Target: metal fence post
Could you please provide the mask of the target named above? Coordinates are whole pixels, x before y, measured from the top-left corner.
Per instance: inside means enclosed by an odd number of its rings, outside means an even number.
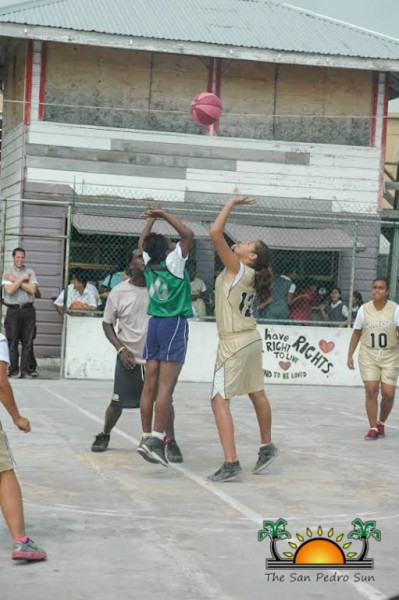
[[[1,277],[3,277],[5,258],[6,231],[7,204],[7,199],[3,199],[2,202],[1,216],[2,218],[1,236],[0,255],[0,273]],[[0,324],[2,323],[3,311],[2,306],[4,305],[0,301]]]
[[[359,222],[355,222],[353,229],[353,240],[351,261],[351,265],[350,286],[349,290],[348,313],[349,311],[347,327],[351,327],[352,315],[353,298],[354,286],[355,275],[356,263],[356,256],[358,239],[359,231]]]
[[[390,256],[390,266],[389,264],[390,278],[389,284],[390,290],[390,299],[395,301],[396,297],[399,262],[399,225],[395,222],[393,225],[393,236],[391,249]]]
[[[66,313],[67,297],[69,281],[70,245],[71,247],[72,218],[72,206],[70,203],[67,208],[66,223],[66,240],[65,247],[64,270],[64,302],[63,304],[64,310],[62,328],[61,347],[60,368],[60,378],[64,377],[65,348],[66,342],[67,315]]]

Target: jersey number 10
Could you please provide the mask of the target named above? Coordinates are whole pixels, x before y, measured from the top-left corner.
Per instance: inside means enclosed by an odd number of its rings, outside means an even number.
[[[385,333],[381,333],[377,335],[373,333],[370,334],[371,340],[372,348],[386,348],[388,343],[387,335]]]

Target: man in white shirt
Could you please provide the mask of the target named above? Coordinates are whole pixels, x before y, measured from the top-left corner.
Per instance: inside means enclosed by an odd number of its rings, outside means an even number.
[[[17,377],[20,372],[21,378],[28,377],[30,369],[30,365],[36,321],[36,316],[33,304],[38,282],[33,269],[25,267],[25,252],[23,248],[17,247],[12,251],[13,264],[5,268],[2,283],[4,294],[3,302],[7,309],[4,325],[10,353],[9,377]],[[18,348],[21,341],[21,360],[19,365],[19,352]]]
[[[115,371],[113,396],[111,402],[106,411],[103,431],[96,436],[91,448],[93,452],[103,452],[108,448],[111,432],[121,416],[123,409],[130,409],[139,408],[145,373],[145,359],[143,358],[146,340],[149,316],[147,313],[149,297],[143,274],[144,268],[143,256],[141,250],[132,250],[128,263],[131,273],[129,278],[112,289],[108,297],[103,316],[103,330],[108,340],[115,348],[117,353]],[[183,457],[175,440],[174,429],[174,412],[172,404],[166,429],[166,451],[170,462],[183,462]],[[156,462],[148,457],[149,462]]]
[[[71,309],[92,311],[96,310],[101,302],[96,288],[93,284],[87,283],[86,279],[83,273],[79,271],[75,271],[71,278],[71,282],[68,287],[66,305],[64,309],[64,290],[62,291],[54,302],[55,309],[62,316],[66,309]]]

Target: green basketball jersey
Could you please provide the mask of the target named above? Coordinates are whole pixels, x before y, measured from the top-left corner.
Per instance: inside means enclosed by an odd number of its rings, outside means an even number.
[[[159,317],[165,317],[182,316],[188,318],[193,317],[189,274],[184,270],[184,277],[180,278],[172,274],[166,267],[166,261],[161,261],[157,270],[151,268],[151,263],[147,264],[144,270],[144,274],[149,295],[149,301],[148,314]]]

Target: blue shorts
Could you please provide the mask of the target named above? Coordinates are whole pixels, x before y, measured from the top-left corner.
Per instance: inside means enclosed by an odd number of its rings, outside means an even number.
[[[186,355],[188,338],[188,322],[186,318],[181,316],[173,317],[156,317],[152,316],[149,321],[146,344],[144,355],[145,360],[153,360],[171,362],[184,363]]]

